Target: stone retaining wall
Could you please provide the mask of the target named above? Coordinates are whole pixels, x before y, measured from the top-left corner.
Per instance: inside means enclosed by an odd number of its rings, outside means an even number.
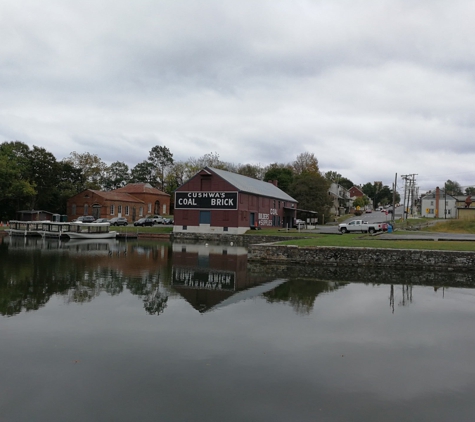
[[[249,261],[260,261],[295,264],[306,264],[330,266],[363,267],[419,268],[429,270],[456,270],[472,271],[475,267],[475,252],[445,251],[413,250],[367,248],[321,247],[305,248],[267,244],[249,245],[248,255]]]

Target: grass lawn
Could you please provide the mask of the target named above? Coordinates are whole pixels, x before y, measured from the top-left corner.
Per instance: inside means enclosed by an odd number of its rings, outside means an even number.
[[[174,230],[172,226],[160,226],[146,227],[129,225],[125,227],[123,226],[113,227],[109,228],[120,233],[158,233],[156,234],[163,233],[170,233]]]
[[[357,234],[334,235],[328,234],[316,234],[311,237],[304,239],[300,239],[284,241],[277,243],[280,245],[295,245],[301,247],[316,247],[321,246],[348,247],[371,248],[403,249],[438,250],[461,251],[475,251],[475,241],[444,241],[422,240],[381,240],[376,236]]]
[[[277,243],[283,245],[295,245],[301,247],[316,247],[320,246],[378,248],[403,249],[442,250],[457,251],[475,251],[475,241],[435,241],[431,239],[425,240],[382,240],[377,237],[366,234],[347,234],[343,235],[333,234],[323,234],[308,232],[299,232],[295,229],[287,231],[271,230],[247,231],[246,235],[258,235],[298,237],[300,239],[294,239]],[[410,219],[412,220],[396,222],[397,232],[398,235],[414,235],[421,231],[426,232],[462,233],[475,234],[475,222],[454,220],[455,221],[439,220],[435,221],[426,219]],[[405,231],[404,229],[411,227],[420,227],[420,231]]]

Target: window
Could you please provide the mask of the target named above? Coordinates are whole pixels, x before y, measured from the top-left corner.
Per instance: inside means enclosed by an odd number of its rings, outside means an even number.
[[[434,209],[429,209],[428,212],[429,210],[428,214],[434,214]]]
[[[148,205],[148,211],[146,211],[150,214],[152,211],[152,205],[150,202]]]
[[[110,215],[114,215],[115,211],[115,207],[114,205],[110,205]]]
[[[143,217],[143,207],[139,207],[139,217]]]
[[[125,206],[125,215],[128,216],[129,216],[129,206]]]
[[[167,214],[166,208],[166,204],[163,204],[162,209],[162,214],[165,215]]]
[[[88,215],[88,204],[84,204],[84,215]]]
[[[118,214],[122,214],[122,205],[118,205]]]
[[[434,201],[430,201],[430,205],[433,206],[434,205]]]

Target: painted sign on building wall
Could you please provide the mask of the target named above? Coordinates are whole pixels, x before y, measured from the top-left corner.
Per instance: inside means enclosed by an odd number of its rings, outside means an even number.
[[[270,209],[270,213],[259,213],[258,216],[258,222],[259,226],[270,226],[270,227],[274,225],[275,217],[273,217],[278,215],[277,209]]]
[[[217,290],[227,290],[234,291],[235,287],[236,273],[231,271],[221,271],[209,269],[203,269],[174,267],[172,277],[172,285],[192,288],[196,289]]]
[[[235,210],[238,208],[238,192],[175,192],[175,209],[212,209]]]

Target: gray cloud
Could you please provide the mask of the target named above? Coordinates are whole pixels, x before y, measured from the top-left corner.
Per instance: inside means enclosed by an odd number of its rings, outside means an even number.
[[[390,185],[396,174],[417,173],[422,188],[430,189],[450,178],[464,185],[475,184],[475,172],[468,170],[474,158],[475,86],[472,70],[475,64],[475,51],[470,43],[475,31],[472,24],[473,6],[468,0],[311,1],[244,1],[240,2],[144,1],[129,2],[104,0],[93,2],[19,0],[0,4],[0,82],[2,101],[0,112],[0,141],[16,139],[47,148],[60,160],[72,151],[97,153],[106,162],[121,160],[132,166],[145,159],[153,145],[168,145],[177,160],[216,151],[223,160],[238,163],[291,162],[299,152],[314,152],[323,171],[335,169],[358,184],[379,179]]]

